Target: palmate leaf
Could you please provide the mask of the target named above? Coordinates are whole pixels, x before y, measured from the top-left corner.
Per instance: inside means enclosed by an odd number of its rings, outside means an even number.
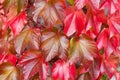
[[[28,50],[30,51],[26,51],[25,54],[24,52],[19,61],[19,66],[21,66],[23,71],[24,79],[25,80],[27,80],[31,78],[38,73],[39,73],[39,79],[42,80],[46,80],[48,73],[48,64],[44,62],[44,57],[40,51],[32,50]]]
[[[70,64],[69,62],[65,62],[64,60],[59,60],[55,62],[52,68],[52,76],[53,80],[75,80],[76,73],[76,69],[74,64]]]
[[[14,36],[18,35],[22,30],[24,28],[26,21],[26,12],[24,11],[20,13],[18,13],[20,14],[14,17],[10,20],[7,21],[2,28],[2,34],[4,35],[6,31],[6,30],[9,26]]]
[[[50,26],[62,25],[62,21],[64,17],[65,13],[64,9],[65,5],[65,4],[64,0],[58,0],[60,1],[56,0],[47,0],[49,1],[43,0],[41,0],[35,3],[35,9],[33,13],[34,14],[33,19],[36,23],[38,21],[36,20],[40,17],[42,17],[42,19],[43,19],[45,24],[44,25],[44,26],[48,26],[52,27]]]
[[[115,34],[120,34],[120,12],[119,11],[117,12],[110,16],[110,17],[107,22],[110,28],[109,27],[110,31],[110,37],[111,37]]]
[[[95,9],[99,9],[101,0],[75,0],[75,5],[78,9],[82,9],[87,3],[90,3],[93,8]]]
[[[52,59],[56,56],[58,56],[63,59],[66,59],[67,57],[67,53],[69,46],[69,41],[67,37],[63,34],[59,32],[53,31],[49,31],[45,30],[47,31],[42,31],[41,36],[41,47],[45,53],[46,57],[46,61],[50,61]]]
[[[14,66],[13,66],[9,63],[4,63],[0,65],[0,80],[21,80],[20,73],[18,69]]]
[[[3,4],[3,8],[5,11],[5,13],[9,12],[11,7],[12,9],[14,5],[14,9],[16,7],[17,8],[16,13],[17,11],[20,12],[22,8],[23,9],[24,9],[27,3],[27,0],[4,0]]]
[[[111,79],[113,76],[114,75],[117,73],[117,69],[119,64],[119,60],[118,56],[116,56],[113,54],[112,54],[107,58],[106,58],[103,56],[101,67],[100,69],[102,74],[105,73],[106,73],[109,79]]]
[[[93,57],[94,58],[98,56],[98,50],[96,44],[91,38],[84,34],[83,34],[78,38],[73,37],[70,41],[70,48],[71,46],[70,51],[70,61],[71,63],[76,62],[80,60],[80,61],[84,59],[84,58],[90,61],[93,61]]]
[[[21,34],[18,35],[15,40],[14,43],[15,48],[16,52],[20,54],[21,53],[26,49],[33,48],[33,49],[37,49],[38,51],[40,44],[40,30],[39,29],[31,28],[27,28],[29,29],[25,29],[22,33],[21,31]]]
[[[85,28],[86,18],[85,15],[82,10],[76,10],[75,12],[74,9],[72,7],[68,9],[67,13],[68,12],[67,16],[65,17],[64,23],[65,25],[64,25],[64,33],[68,36],[70,36],[73,35],[76,32],[76,35],[79,36],[82,31]],[[72,9],[71,8],[72,8]],[[72,9],[73,9],[73,10]]]
[[[107,28],[105,29],[103,29],[101,33],[99,35],[97,41],[97,46],[99,50],[103,50],[103,53],[101,54],[105,53],[105,57],[109,57],[113,51],[114,50],[110,41],[110,36],[109,29]]]
[[[111,15],[115,13],[115,12],[119,10],[120,6],[119,3],[120,5],[120,1],[118,0],[102,0],[101,3],[100,9],[104,9],[108,11],[107,12],[106,11],[107,15]]]

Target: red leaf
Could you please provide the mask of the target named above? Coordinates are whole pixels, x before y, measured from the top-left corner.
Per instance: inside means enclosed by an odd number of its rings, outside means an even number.
[[[116,70],[118,67],[118,59],[119,61],[118,57],[112,54],[108,57],[110,58],[105,59],[103,55],[103,58],[101,66],[101,73],[105,73],[110,77],[108,78],[112,78],[113,74],[114,76],[116,72]]]
[[[21,57],[19,63],[20,67],[21,65],[23,70],[24,79],[27,80],[34,76],[35,74],[39,73],[39,77],[41,80],[45,80],[47,78],[48,72],[48,64],[44,62],[44,59],[41,52],[39,51],[34,51],[30,50],[32,51],[26,51]]]
[[[13,64],[14,65],[16,65],[17,57],[14,55],[10,53],[8,54],[4,54],[4,53],[0,55],[0,64],[4,63],[5,62],[9,62]]]
[[[75,80],[76,73],[76,69],[74,64],[70,64],[69,62],[66,62],[62,60],[59,60],[55,62],[52,68],[52,78],[55,80],[59,80],[57,79],[64,80],[70,80],[68,79],[72,80]]]
[[[94,60],[91,65],[89,72],[91,76],[91,77],[93,80],[97,80],[99,78],[101,71],[100,70],[102,58],[100,56],[96,58],[94,58]]]
[[[90,5],[95,9],[99,9],[100,5],[100,1],[102,0],[75,0],[75,4],[76,2],[75,6],[79,9],[81,9],[88,3],[92,4]]]
[[[68,36],[70,36],[76,32],[76,35],[79,36],[82,31],[85,27],[86,19],[84,13],[80,10],[72,11],[72,9],[70,14],[69,12],[64,21],[65,26],[64,29],[64,33]]]
[[[105,56],[106,58],[110,56],[113,51],[113,49],[112,45],[110,41],[110,34],[108,29],[104,29],[99,35],[97,41],[97,45],[99,50],[103,49],[105,53]]]
[[[25,25],[26,21],[26,12],[24,11],[20,13],[18,14],[20,15],[18,15],[7,22],[3,28],[2,26],[3,33],[2,34],[4,35],[5,31],[9,25],[10,29],[11,28],[13,35],[15,35],[15,36],[19,34],[21,32]]]
[[[110,37],[111,37],[115,34],[120,34],[120,12],[116,12],[115,14],[111,15],[109,19],[108,20],[108,24],[110,28],[109,27],[110,31]]]
[[[118,0],[104,0],[100,3],[102,3],[100,7],[100,9],[108,10],[107,15],[110,15],[114,13],[118,10],[119,10],[120,6],[119,7],[120,1]]]

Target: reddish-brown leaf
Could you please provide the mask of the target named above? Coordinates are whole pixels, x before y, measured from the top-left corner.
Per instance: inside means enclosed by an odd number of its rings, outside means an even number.
[[[70,47],[71,45],[70,52],[70,62],[75,62],[79,60],[80,60],[80,61],[84,59],[84,58],[90,61],[93,61],[93,58],[97,57],[98,53],[98,50],[96,44],[91,38],[84,34],[82,34],[79,38],[75,38],[75,37],[70,40]]]
[[[11,65],[12,64],[6,63],[4,63],[0,65],[0,80],[22,80],[20,76],[20,72],[19,71],[16,67]]]
[[[57,79],[64,80],[75,80],[76,73],[76,69],[74,64],[70,64],[69,62],[66,62],[62,60],[59,60],[55,62],[52,68],[52,76],[53,80],[59,80]]]
[[[46,61],[50,61],[52,59],[56,56],[58,56],[63,59],[66,59],[67,58],[67,54],[69,46],[69,41],[67,37],[61,33],[53,31],[46,31],[48,30],[44,31],[41,33],[41,47],[45,52],[46,57]]]
[[[64,18],[65,12],[64,7],[65,9],[65,1],[63,0],[58,0],[60,1],[54,0],[45,1],[47,0],[42,0],[34,3],[36,4],[34,5],[35,7],[35,9],[33,13],[34,14],[33,19],[36,23],[37,21],[37,19],[41,17],[43,18],[41,19],[43,19],[45,24],[44,25],[44,26],[51,27],[55,26],[58,25],[56,26],[60,25],[61,26],[62,25],[62,21]]]
[[[18,35],[15,40],[14,44],[16,51],[16,52],[20,54],[21,53],[26,49],[31,49],[29,48],[37,49],[38,51],[40,44],[40,30],[39,29],[31,28],[27,28],[29,29],[25,29],[22,33],[21,31],[21,34]]]
[[[39,79],[42,80],[46,80],[48,73],[48,64],[44,62],[44,58],[41,52],[39,51],[29,50],[31,51],[27,51],[24,53],[23,54],[20,59],[19,64],[19,66],[23,66],[22,67],[23,72],[24,80],[27,80],[34,76],[35,74],[39,73]]]

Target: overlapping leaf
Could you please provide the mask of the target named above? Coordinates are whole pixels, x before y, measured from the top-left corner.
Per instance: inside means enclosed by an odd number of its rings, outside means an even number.
[[[83,34],[79,37],[81,38],[75,38],[75,37],[70,40],[70,47],[71,45],[70,52],[70,62],[75,62],[80,60],[80,61],[84,59],[84,58],[90,61],[93,61],[93,58],[97,57],[98,53],[98,50],[96,44],[91,38],[84,34]]]
[[[110,17],[108,20],[108,24],[110,28],[109,27],[110,31],[110,37],[111,37],[115,34],[120,34],[120,20],[119,22],[120,18],[120,12],[117,12],[115,13],[111,16]]]
[[[76,69],[74,64],[70,64],[69,62],[66,62],[62,60],[59,60],[55,62],[52,68],[52,78],[55,80],[59,80],[57,79],[64,80],[70,80],[68,79],[72,80],[75,80],[76,73]]]
[[[110,58],[105,59],[103,55],[102,65],[101,63],[101,67],[100,70],[101,68],[101,73],[106,73],[108,75],[109,79],[113,77],[113,75],[115,75],[117,71],[118,65],[118,57],[112,54],[108,57]]]
[[[0,55],[0,64],[1,64],[5,62],[9,62],[14,65],[16,65],[17,59],[18,58],[14,55],[10,53],[8,54],[3,53],[3,54]]]
[[[45,52],[46,57],[46,61],[50,61],[52,59],[56,56],[58,56],[63,59],[67,58],[67,53],[69,46],[69,42],[68,38],[64,35],[58,32],[52,31],[44,31],[40,34],[42,34],[41,37],[41,47]]]
[[[82,9],[87,3],[90,3],[93,8],[95,9],[99,9],[101,0],[75,0],[75,5],[78,9]]]
[[[40,44],[40,30],[39,29],[29,28],[27,29],[26,29],[22,32],[21,33],[21,34],[17,36],[14,43],[16,51],[18,52],[16,53],[21,53],[22,52],[26,49],[31,49],[29,48],[37,49],[38,51]]]
[[[22,66],[22,68],[24,76],[24,80],[27,80],[34,76],[35,74],[39,73],[39,79],[42,80],[46,80],[48,73],[48,64],[44,62],[44,57],[43,57],[41,52],[40,51],[36,51],[32,50],[34,51],[30,50],[32,51],[26,51],[21,57],[19,62],[19,66]]]
[[[19,71],[16,67],[11,65],[12,64],[7,63],[3,63],[5,64],[0,65],[0,80],[21,80],[20,76],[20,72]]]
[[[16,8],[18,9],[14,12],[21,11],[21,9],[25,8],[25,7],[27,3],[26,4],[27,0],[19,0],[21,1],[17,0],[4,0],[3,5],[3,7],[6,13],[10,11],[10,9],[14,7],[15,8]]]
[[[68,9],[68,13],[64,21],[64,25],[65,23],[64,28],[64,32],[67,36],[71,36],[72,35],[76,32],[76,36],[77,34],[79,36],[83,29],[85,28],[86,18],[84,14],[81,10],[73,11],[75,10]]]
[[[35,11],[33,12],[34,14],[33,19],[36,23],[38,21],[36,20],[40,17],[42,17],[44,21],[45,25],[44,23],[44,26],[53,26],[51,25],[55,26],[58,25],[62,25],[62,21],[60,21],[64,18],[65,12],[64,10],[65,4],[64,0],[58,0],[60,1],[55,0],[51,0],[45,1],[47,0],[42,0],[40,1],[35,3]]]
[[[107,11],[107,15],[109,15],[113,14],[117,11],[118,11],[120,7],[119,3],[120,5],[120,1],[118,0],[105,0],[101,1],[102,5],[101,3],[100,9],[105,9]]]
[[[113,52],[113,48],[110,41],[110,34],[108,29],[104,29],[99,35],[97,41],[97,45],[99,50],[103,50],[103,51],[102,55],[105,51],[105,56],[108,57],[109,57],[112,52]]]
[[[22,12],[18,15],[10,20],[11,21],[6,22],[2,28],[2,34],[4,35],[5,32],[8,27],[9,26],[12,31],[13,35],[15,35],[15,36],[19,34],[21,32],[25,25],[26,21],[26,12],[24,11]]]

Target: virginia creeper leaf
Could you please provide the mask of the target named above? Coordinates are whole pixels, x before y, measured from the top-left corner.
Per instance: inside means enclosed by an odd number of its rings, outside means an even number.
[[[70,62],[75,62],[79,60],[80,60],[80,61],[84,59],[82,58],[84,58],[90,61],[93,61],[93,58],[96,57],[97,57],[98,53],[97,55],[98,51],[96,44],[91,38],[84,34],[83,34],[78,38],[73,37],[70,41],[70,48],[71,46],[70,51]]]
[[[64,23],[65,25],[64,25],[64,32],[67,36],[70,36],[76,32],[76,35],[79,36],[82,31],[85,28],[86,19],[84,13],[81,10],[74,11],[70,9],[68,10],[69,11],[69,13],[67,14],[66,18],[65,18]],[[70,12],[70,11],[72,11]],[[70,10],[70,11],[69,10]]]
[[[0,64],[1,64],[5,62],[9,62],[14,65],[16,65],[17,57],[14,55],[10,53],[6,54],[4,53],[0,55]]]
[[[24,11],[22,12],[18,15],[10,20],[11,21],[6,22],[4,26],[2,27],[3,33],[2,31],[3,36],[5,32],[8,26],[9,26],[12,31],[13,35],[15,35],[15,36],[19,34],[21,32],[25,25],[26,21],[26,12]]]
[[[62,60],[59,60],[55,62],[52,68],[52,78],[55,80],[59,80],[57,79],[64,80],[70,80],[68,79],[72,80],[75,80],[76,73],[76,69],[74,64],[70,64],[69,62],[66,62]]]
[[[110,17],[108,20],[108,24],[110,28],[109,27],[110,31],[110,37],[111,37],[115,34],[120,34],[120,20],[119,22],[120,18],[120,15],[119,17],[120,13],[120,12],[117,12],[115,13],[111,16]]]
[[[65,4],[64,0],[58,0],[60,1],[54,0],[45,1],[47,0],[42,0],[38,2],[36,2],[34,6],[35,6],[35,9],[33,13],[34,14],[33,19],[36,23],[38,21],[36,20],[40,17],[42,17],[44,21],[45,24],[43,25],[48,27],[48,26],[52,27],[50,26],[62,25],[62,21],[61,21],[65,14],[64,11],[65,13],[64,8],[64,4]]]
[[[108,29],[103,29],[103,30],[99,35],[97,41],[97,45],[99,50],[103,49],[105,53],[105,56],[108,57],[109,57],[112,52],[113,52],[113,48],[111,43],[110,40],[110,34]]]
[[[30,50],[28,51],[27,51],[24,53],[23,54],[20,59],[19,64],[19,66],[22,66],[22,68],[24,76],[24,80],[27,80],[34,76],[35,74],[39,73],[39,79],[42,80],[46,80],[48,73],[48,64],[44,62],[44,58],[41,52],[40,51]]]
[[[110,79],[111,78],[113,77],[114,74],[115,76],[116,70],[118,67],[118,57],[112,54],[107,58],[105,59],[103,55],[102,65],[101,63],[101,67],[100,70],[101,68],[101,73],[106,73]]]
[[[21,53],[26,49],[31,49],[29,48],[37,49],[38,51],[40,44],[40,30],[39,29],[29,28],[27,29],[26,29],[22,32],[20,32],[22,33],[18,35],[15,40],[14,44],[16,51],[16,52],[20,54]]]
[[[6,63],[4,63],[0,65],[0,80],[21,80],[20,77],[20,72],[19,71],[16,67],[11,65],[12,64]]]
[[[46,61],[50,61],[52,59],[56,56],[58,56],[63,59],[66,59],[67,57],[67,53],[69,46],[69,41],[67,37],[61,33],[53,31],[49,31],[45,30],[47,31],[42,31],[41,36],[41,47],[45,52],[46,57]]]

